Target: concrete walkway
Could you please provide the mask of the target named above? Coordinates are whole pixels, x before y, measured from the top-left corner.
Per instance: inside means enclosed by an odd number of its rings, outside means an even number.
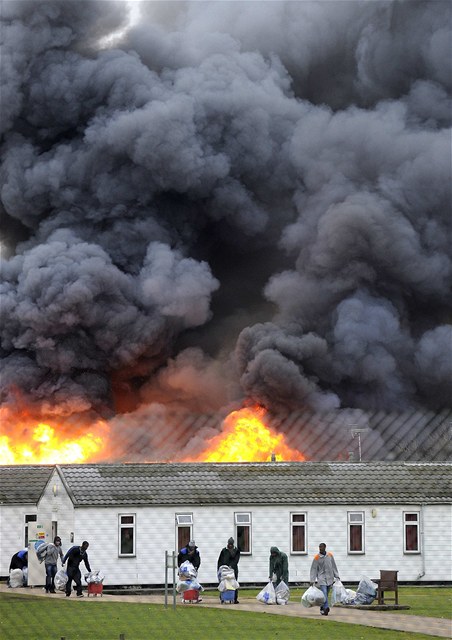
[[[341,623],[356,624],[390,630],[404,631],[429,635],[444,638],[452,638],[452,621],[449,620],[378,611],[367,611],[350,608],[337,607],[331,609],[328,620]],[[227,611],[248,611],[257,613],[323,620],[318,608],[305,608],[298,601],[289,602],[286,606],[265,605],[259,602],[254,598],[248,598],[240,593],[240,604],[236,605],[220,604],[217,596],[208,592],[202,594],[202,603],[196,604],[182,604],[178,596],[176,606],[196,606],[218,608]],[[164,595],[117,595],[103,594],[102,597],[87,596],[85,589],[83,601],[95,603],[100,600],[108,602],[119,602],[157,604],[164,604]],[[51,598],[66,598],[62,591],[55,594],[46,594],[44,589],[38,587],[10,590],[3,582],[0,586],[0,592],[18,593]],[[174,606],[171,592],[168,598],[168,607]],[[70,601],[75,603],[83,600],[76,598],[74,591]]]

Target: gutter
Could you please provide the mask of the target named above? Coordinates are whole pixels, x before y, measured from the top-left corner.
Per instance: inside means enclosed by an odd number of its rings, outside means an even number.
[[[421,502],[420,507],[420,525],[419,529],[420,533],[421,555],[421,571],[417,577],[416,581],[420,580],[421,578],[425,576],[425,555],[424,532],[424,510],[425,504]]]

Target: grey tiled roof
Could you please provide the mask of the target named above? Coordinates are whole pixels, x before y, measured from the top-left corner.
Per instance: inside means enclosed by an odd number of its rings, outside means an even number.
[[[0,504],[37,504],[37,503],[49,480],[54,469],[54,466],[48,465],[12,465],[10,466],[0,466]]]
[[[169,463],[60,465],[59,471],[75,505],[145,505],[284,504],[348,504],[448,503],[452,502],[451,463],[342,463],[280,462],[276,463]]]

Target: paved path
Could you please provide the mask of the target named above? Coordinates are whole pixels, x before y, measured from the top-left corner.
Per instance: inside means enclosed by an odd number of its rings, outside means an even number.
[[[391,630],[406,631],[444,638],[452,638],[452,621],[443,619],[417,616],[380,611],[367,611],[340,607],[342,608],[332,608],[327,620],[336,622],[362,625]],[[254,598],[247,598],[240,594],[240,605],[220,605],[218,597],[208,594],[203,594],[203,602],[195,605],[181,603],[178,597],[176,606],[196,606],[216,608],[233,611],[241,610],[274,615],[284,615],[293,617],[325,619],[320,616],[318,608],[305,608],[298,601],[290,602],[285,606],[263,605]],[[164,595],[117,595],[103,594],[102,601],[156,604],[164,604]],[[46,594],[42,588],[22,589],[9,590],[5,584],[0,584],[0,592],[8,591],[52,598],[65,598],[65,594],[59,591],[56,595]],[[85,597],[83,601],[94,602],[99,601],[100,597]],[[168,599],[168,606],[173,607],[172,593]],[[71,601],[80,601],[73,592]]]

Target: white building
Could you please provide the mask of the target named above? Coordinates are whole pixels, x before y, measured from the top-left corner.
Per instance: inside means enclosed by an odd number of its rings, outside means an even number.
[[[105,575],[104,585],[162,585],[165,581],[165,551],[175,551],[194,538],[201,554],[200,582],[204,584],[216,584],[217,557],[231,535],[242,550],[238,576],[241,583],[263,583],[268,579],[269,547],[276,546],[288,554],[290,583],[307,582],[312,559],[322,541],[334,554],[341,578],[344,582],[358,582],[362,575],[378,578],[380,569],[398,570],[399,582],[452,582],[451,544],[452,510],[451,463],[351,463],[272,463],[215,463],[97,464],[46,466],[0,466],[0,576],[7,576],[11,556],[28,543],[27,527],[34,520],[52,523],[51,537],[57,533],[63,539],[63,550],[86,539],[90,542],[89,557],[92,569],[101,569]]]

